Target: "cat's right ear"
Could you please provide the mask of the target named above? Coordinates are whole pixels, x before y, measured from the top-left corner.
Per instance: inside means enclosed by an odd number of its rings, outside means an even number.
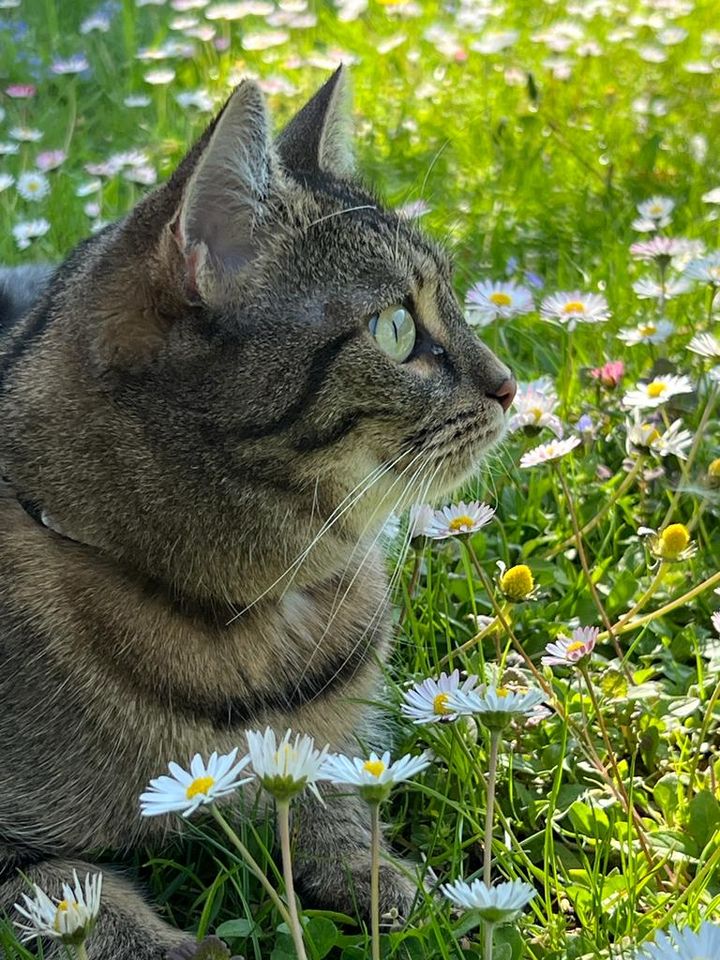
[[[217,121],[212,133],[185,186],[180,207],[170,229],[185,264],[187,296],[210,302],[220,297],[227,279],[252,261],[258,251],[258,236],[267,215],[267,204],[273,177],[273,159],[270,135],[270,121],[261,91],[252,81],[244,81],[234,91]]]

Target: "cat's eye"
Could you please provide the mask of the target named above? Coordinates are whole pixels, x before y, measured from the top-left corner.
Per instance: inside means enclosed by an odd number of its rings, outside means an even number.
[[[400,305],[392,305],[370,319],[369,324],[369,330],[380,349],[392,359],[399,363],[404,362],[411,354],[415,345],[416,337],[416,327],[412,316],[408,310]]]

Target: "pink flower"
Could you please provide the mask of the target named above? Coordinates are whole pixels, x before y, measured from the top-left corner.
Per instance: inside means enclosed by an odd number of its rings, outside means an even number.
[[[549,643],[546,647],[547,656],[542,657],[542,665],[573,665],[591,654],[595,646],[600,629],[596,627],[581,627],[574,630],[571,638],[561,636],[553,643]]]
[[[51,151],[44,151],[37,155],[36,160],[36,165],[39,170],[43,172],[47,172],[57,168],[66,160],[67,156],[65,152],[61,150],[53,150]]]
[[[36,92],[36,87],[33,85],[14,84],[9,86],[5,89],[5,93],[10,97],[16,99],[28,99],[33,97]]]
[[[618,361],[608,361],[602,366],[591,370],[590,375],[594,378],[600,380],[603,386],[610,388],[615,388],[620,382],[624,374],[624,362],[620,360]]]

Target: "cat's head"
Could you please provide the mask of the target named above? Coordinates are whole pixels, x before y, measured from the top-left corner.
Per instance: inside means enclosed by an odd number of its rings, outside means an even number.
[[[168,183],[140,202],[127,218],[79,247],[60,270],[42,309],[53,317],[37,347],[23,361],[22,390],[40,442],[24,443],[15,429],[10,458],[34,460],[34,469],[18,461],[9,468],[56,519],[83,538],[129,557],[152,556],[145,564],[167,580],[216,579],[210,567],[232,551],[248,554],[266,579],[307,544],[339,506],[337,537],[352,540],[377,527],[393,507],[456,488],[503,432],[505,413],[515,391],[510,371],[468,329],[453,292],[447,255],[406,220],[388,210],[356,179],[348,130],[344,72],[339,70],[274,140],[259,87],[244,81]],[[179,559],[185,550],[192,556],[193,575]],[[39,427],[37,415],[44,403],[47,423]],[[266,556],[273,539],[277,556]]]

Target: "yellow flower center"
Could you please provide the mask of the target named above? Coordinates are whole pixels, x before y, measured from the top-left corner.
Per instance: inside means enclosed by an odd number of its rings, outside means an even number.
[[[189,801],[200,794],[207,794],[214,784],[215,782],[214,778],[209,776],[195,778],[190,785],[186,789],[186,797]]]
[[[433,700],[433,710],[434,714],[443,716],[451,714],[452,711],[447,708],[447,703],[449,699],[449,694],[445,693],[438,693]]]
[[[646,443],[650,445],[656,442],[661,436],[660,432],[656,428],[649,424],[642,424],[642,431],[647,431],[646,438]]]
[[[649,336],[654,335],[657,331],[657,326],[653,323],[649,322],[647,323],[639,325],[639,332],[644,336]]]
[[[659,398],[667,389],[667,384],[658,381],[654,381],[647,386],[647,393],[650,398]]]
[[[533,575],[529,567],[523,563],[510,568],[503,573],[500,579],[500,586],[502,591],[509,599],[517,601],[523,599],[529,595],[535,587]]]
[[[708,467],[708,474],[712,479],[716,479],[720,478],[720,458],[717,458],[710,463]]]
[[[685,525],[679,523],[668,526],[659,536],[660,544],[660,552],[662,556],[671,559],[677,558],[688,546],[690,542],[690,533]]]
[[[512,299],[506,292],[494,292],[489,297],[489,299],[494,305],[503,307],[511,305]]]
[[[456,533],[464,528],[472,527],[473,521],[471,517],[467,515],[459,515],[451,520],[448,525],[449,530]]]
[[[504,698],[508,696],[509,692],[508,688],[504,687],[498,687],[496,690],[497,695],[500,697]]]
[[[578,651],[584,649],[585,645],[582,641],[574,641],[568,645],[567,649],[567,653],[573,653]]]
[[[79,905],[75,902],[69,902],[64,899],[57,904],[53,927],[58,933],[63,932],[61,929],[61,915],[67,913],[67,911],[73,909],[77,910]]]
[[[363,769],[378,779],[386,769],[386,766],[380,758],[375,760],[368,760],[363,765]]]
[[[653,204],[650,208],[650,214],[655,216],[663,214],[663,207],[658,204]]]
[[[537,407],[529,408],[528,412],[534,416],[536,423],[542,418],[544,412],[541,408]]]
[[[586,308],[584,303],[580,301],[569,301],[562,307],[562,312],[566,314],[577,313],[584,313]]]

